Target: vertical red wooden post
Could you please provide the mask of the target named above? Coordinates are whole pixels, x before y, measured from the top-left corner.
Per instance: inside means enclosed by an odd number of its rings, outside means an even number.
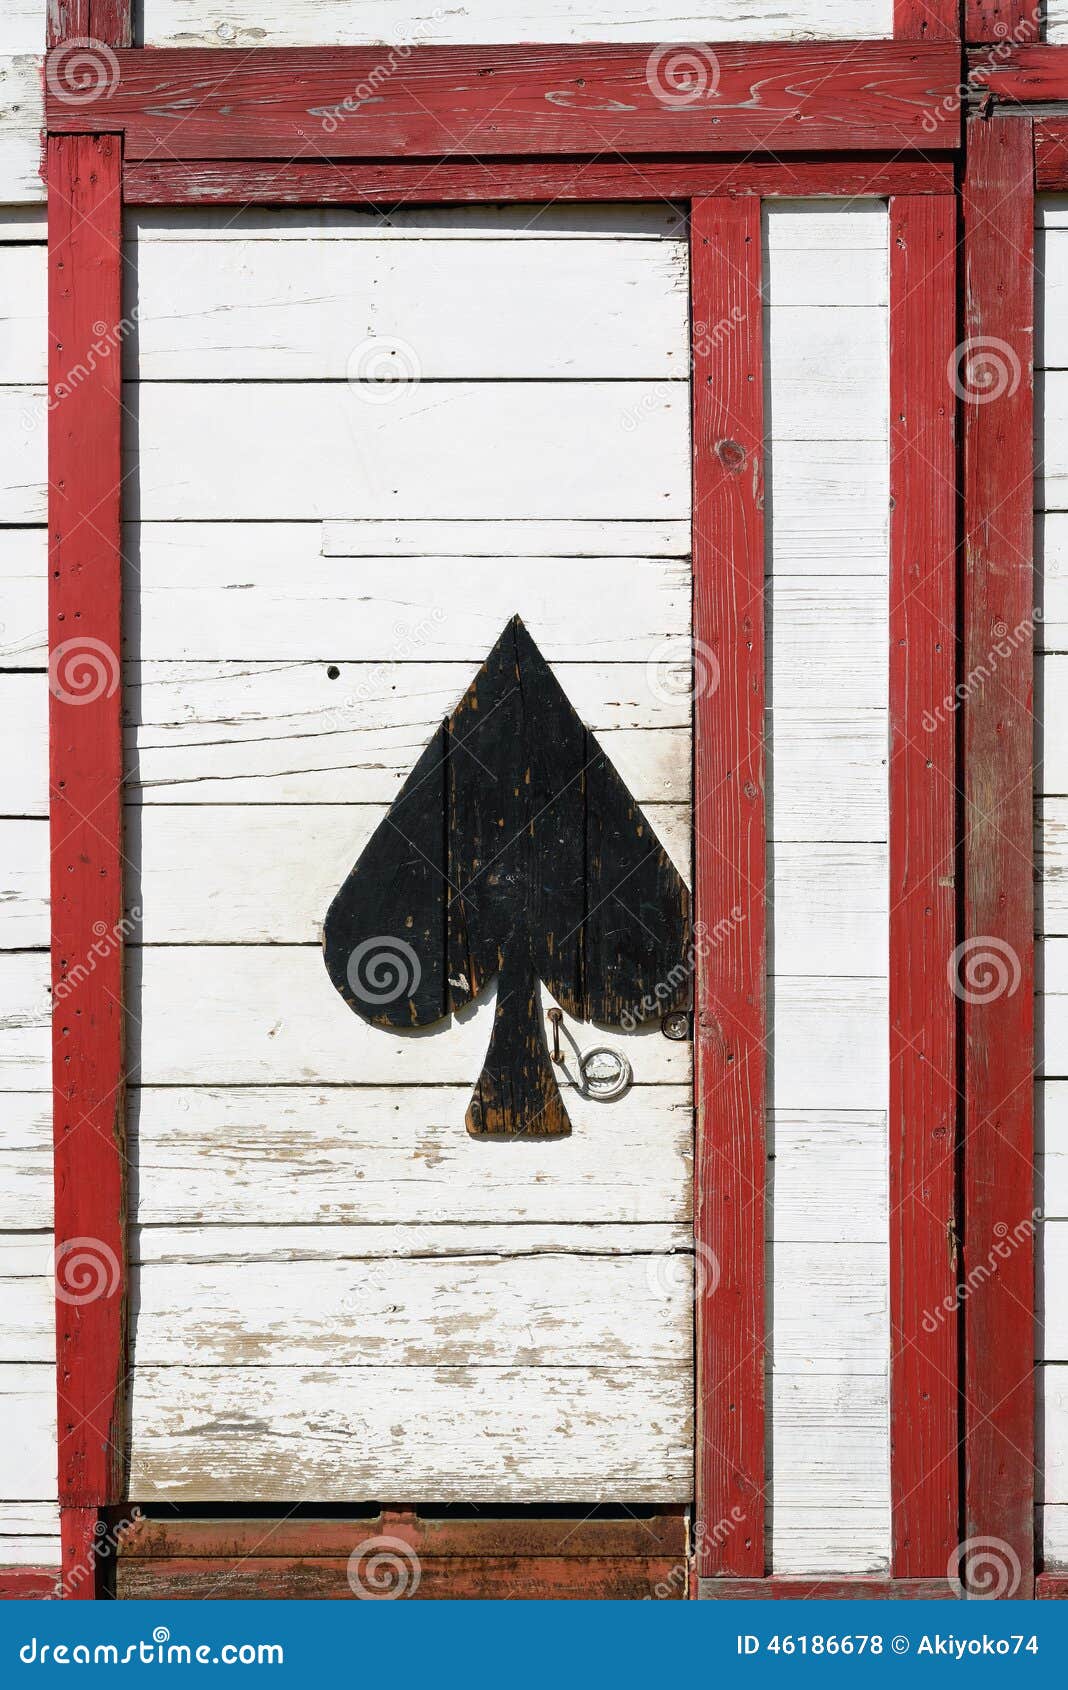
[[[760,202],[724,199],[694,200],[691,221],[691,280],[693,364],[693,547],[695,684],[695,905],[699,939],[695,1041],[697,1132],[695,1188],[697,1303],[697,1573],[760,1576],[764,1573],[764,1249],[766,1061],[766,943],[765,936],[763,374]]]
[[[966,1480],[964,1540],[999,1539],[1008,1567],[1005,1595],[1030,1596],[1033,1574],[1034,1403],[1033,1190],[1033,908],[1032,857],[1033,551],[1033,152],[1031,119],[1016,116],[969,122],[964,198],[965,338],[960,365],[963,398],[965,561],[963,580],[964,848],[965,936],[954,974],[963,1001],[966,1073],[964,1266]]]
[[[98,1508],[121,1498],[126,1337],[125,1189],[123,1023],[122,757],[120,699],[121,142],[116,136],[50,137],[47,155],[49,234],[49,601],[50,773],[58,1440],[64,1574],[70,1594],[92,1596],[92,1579],[69,1580],[84,1560]]]
[[[1021,45],[1037,42],[1041,39],[1042,0],[965,0],[965,39],[969,44],[986,45],[1009,41]]]
[[[955,941],[956,537],[956,205],[953,197],[906,197],[890,201],[890,414],[891,418],[889,991],[890,1018],[891,1462],[894,1577],[943,1577],[958,1541],[958,1355],[955,1257],[957,1156],[956,1002],[946,973]]]
[[[50,49],[67,41],[94,41],[114,47],[130,46],[132,39],[132,0],[48,0],[46,20],[46,44]]]
[[[896,40],[958,40],[960,32],[960,15],[959,0],[894,0],[893,19],[893,33]]]

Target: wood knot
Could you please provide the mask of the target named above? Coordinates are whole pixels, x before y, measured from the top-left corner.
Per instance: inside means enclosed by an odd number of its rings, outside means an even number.
[[[745,465],[746,455],[744,448],[738,441],[728,439],[718,441],[715,448],[716,454],[720,461],[727,470],[734,474],[739,473]]]

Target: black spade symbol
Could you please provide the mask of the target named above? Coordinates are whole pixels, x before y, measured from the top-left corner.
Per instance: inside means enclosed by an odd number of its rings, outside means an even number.
[[[467,1130],[477,1138],[564,1137],[572,1130],[548,1054],[538,984],[542,980],[566,1012],[579,1019],[617,1025],[626,1015],[660,1015],[690,1002],[688,891],[637,804],[579,717],[519,617],[507,625],[456,708],[437,731],[330,906],[324,923],[324,954],[330,979],[352,1009],[376,1027],[424,1028],[468,1004],[499,974],[495,1017],[487,1056],[467,1111]]]

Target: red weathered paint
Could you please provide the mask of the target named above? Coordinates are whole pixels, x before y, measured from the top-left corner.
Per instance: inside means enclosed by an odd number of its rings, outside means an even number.
[[[1068,191],[1068,119],[1041,117],[1034,121],[1035,186],[1040,191]]]
[[[382,79],[383,47],[274,50],[119,49],[117,84],[106,78],[98,99],[73,105],[47,90],[46,123],[54,133],[97,128],[123,132],[129,159],[425,157],[462,154],[654,153],[921,149],[931,146],[927,115],[960,82],[959,56],[952,42],[731,43],[709,51],[707,87],[682,105],[661,67],[674,49],[664,45],[415,47]],[[375,88],[371,122],[360,90]]]
[[[894,0],[893,23],[894,38],[898,40],[935,40],[960,42],[960,15],[959,0]]]
[[[889,885],[891,1404],[892,1571],[900,1578],[942,1575],[958,1539],[958,1371],[955,1284],[957,1111],[956,1004],[946,973],[956,928],[955,843],[956,474],[954,352],[956,341],[956,202],[949,197],[893,198],[890,208],[890,646]]]
[[[56,1279],[59,1498],[64,1507],[64,1565],[78,1544],[80,1514],[121,1496],[126,1327],[121,805],[120,584],[121,146],[115,136],[50,138],[48,145],[49,282],[49,537],[50,771]]]
[[[1031,122],[1025,116],[971,121],[964,189],[965,327],[990,378],[964,397],[964,472],[963,675],[981,675],[964,696],[964,954],[956,971],[964,998],[966,1097],[964,1156],[965,1205],[962,1279],[979,1272],[964,1304],[965,1538],[994,1537],[1008,1544],[1021,1566],[1020,1598],[1032,1590],[1035,1433],[1033,1362],[1035,1352],[1033,1210],[1034,929],[1032,849],[1033,568],[1032,461],[1033,219]],[[986,955],[988,974],[969,992],[968,958]],[[1001,989],[991,990],[990,959]]]
[[[923,1600],[957,1600],[959,1594],[946,1580],[904,1579],[881,1579],[862,1576],[795,1577],[777,1576],[760,1579],[711,1578],[701,1580],[698,1593],[700,1600]]]
[[[1063,46],[1048,45],[1016,46],[1006,45],[995,53],[978,49],[968,53],[969,79],[975,86],[988,88],[998,100],[1017,103],[1045,102],[1068,99],[1068,53]]]
[[[56,1594],[60,1578],[59,1570],[40,1567],[16,1567],[0,1567],[0,1600],[52,1599]]]
[[[760,203],[719,198],[694,201],[691,219],[691,308],[693,437],[693,627],[695,678],[694,842],[696,932],[726,923],[706,959],[698,952],[695,1030],[695,1230],[697,1293],[696,1559],[698,1572],[758,1576],[764,1572],[764,1250],[766,1050],[766,854],[764,768],[764,629],[763,336]]]
[[[613,161],[593,158],[523,163],[444,160],[394,164],[261,163],[224,160],[185,164],[154,162],[127,164],[124,175],[124,202],[131,204],[349,204],[533,202],[544,200],[594,201],[725,196],[789,197],[953,193],[954,167],[951,159],[933,160],[916,156],[878,160],[844,156],[817,162],[751,158],[735,162],[694,162],[639,158]]]
[[[45,33],[46,47],[50,49],[58,44],[68,40],[89,38],[91,33],[90,16],[90,0],[46,0],[46,26]]]
[[[1056,1600],[1061,1601],[1068,1600],[1068,1574],[1042,1573],[1035,1580],[1035,1599],[1040,1600]]]
[[[1007,41],[1023,44],[1040,40],[1042,7],[1041,0],[965,0],[965,33],[967,42],[1001,44]]]

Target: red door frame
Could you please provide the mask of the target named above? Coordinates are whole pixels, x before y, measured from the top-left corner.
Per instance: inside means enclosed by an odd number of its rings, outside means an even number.
[[[1008,1372],[995,1298],[971,1298],[968,1391],[984,1408],[960,1422],[955,1241],[970,1225],[954,1209],[960,1141],[956,1005],[945,975],[957,928],[953,863],[958,826],[954,736],[957,523],[952,364],[958,345],[954,156],[960,138],[957,9],[945,0],[898,0],[895,43],[715,47],[716,83],[683,106],[660,100],[647,72],[653,48],[407,49],[379,104],[331,138],[329,159],[301,132],[310,102],[333,111],[387,49],[241,53],[131,50],[124,0],[71,0],[53,8],[56,43],[93,33],[108,69],[100,99],[72,104],[48,92],[53,946],[60,1487],[64,1572],[91,1565],[104,1511],[125,1501],[126,1285],[123,1136],[120,648],[121,204],[376,204],[669,197],[690,200],[693,323],[737,310],[738,334],[694,339],[694,640],[717,655],[724,681],[696,706],[696,903],[712,913],[744,897],[750,918],[697,982],[695,1246],[715,1251],[723,1277],[699,1293],[696,1520],[717,1521],[741,1505],[745,1530],[699,1537],[692,1562],[699,1595],[952,1595],[946,1564],[960,1542],[959,1446],[965,1437],[967,1520],[1022,1545],[1034,1435],[1017,1388],[1009,1430],[993,1422]],[[811,1581],[766,1578],[763,1261],[765,992],[763,770],[763,430],[760,198],[804,195],[887,196],[891,220],[891,804],[892,956],[908,962],[891,970],[892,1569],[888,1578]],[[1020,404],[1002,431],[966,409],[966,531],[980,533],[997,489],[983,464],[1023,437]],[[88,706],[61,683],[71,630],[102,658],[104,682]],[[106,1294],[88,1304],[70,1297],[62,1268],[88,1239],[106,1265]],[[1008,796],[1023,752],[996,757],[964,707],[976,776]],[[968,1131],[982,1136],[997,1079],[965,1042]],[[1018,1067],[1030,1057],[1019,1018],[986,1020],[983,1049]],[[992,256],[979,179],[969,165],[965,261]],[[966,932],[997,932],[1001,901],[981,903],[976,872],[966,881]],[[91,995],[69,1002],[65,982],[105,935]],[[625,89],[627,111],[608,133],[589,86]],[[1015,884],[1010,931],[1030,980],[1030,945]],[[1024,1463],[1003,1483],[1004,1455],[981,1453],[1010,1436]],[[992,270],[982,325],[1008,324]],[[1029,1145],[1030,1100],[1014,1109],[1015,1150]],[[1014,592],[1027,598],[1029,554],[1021,550]],[[990,845],[999,863],[1031,839],[1027,836]],[[965,1181],[966,1196],[982,1215],[982,1180]],[[94,1596],[97,1581],[82,1577],[65,1594]],[[1015,1258],[1019,1285],[1031,1271],[1027,1247]],[[1025,711],[1022,664],[1011,708]],[[474,70],[494,98],[469,95]],[[764,110],[752,115],[757,63]],[[927,1333],[923,1315],[939,1307],[946,1315]]]

